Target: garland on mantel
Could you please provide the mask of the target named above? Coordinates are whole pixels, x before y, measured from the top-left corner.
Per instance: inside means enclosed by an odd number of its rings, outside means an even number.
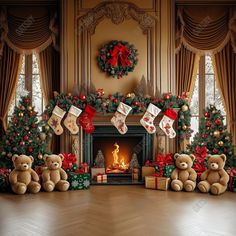
[[[46,123],[51,115],[53,110],[56,105],[65,111],[68,112],[72,104],[73,105],[83,110],[86,104],[93,106],[96,110],[97,113],[107,114],[108,113],[114,113],[117,109],[120,102],[122,102],[132,107],[131,114],[141,114],[145,112],[149,104],[152,103],[158,107],[164,112],[168,108],[170,108],[178,110],[178,135],[179,141],[190,138],[192,131],[190,127],[190,122],[191,116],[189,106],[188,106],[186,93],[181,96],[175,96],[170,93],[164,94],[159,98],[155,98],[148,96],[140,96],[133,93],[129,93],[126,95],[119,93],[111,94],[105,97],[103,89],[99,89],[96,93],[91,93],[87,95],[80,94],[79,96],[73,95],[70,93],[66,94],[62,93],[61,94],[57,94],[53,100],[50,100],[43,114],[42,122],[45,123],[46,129],[49,129],[49,127]]]

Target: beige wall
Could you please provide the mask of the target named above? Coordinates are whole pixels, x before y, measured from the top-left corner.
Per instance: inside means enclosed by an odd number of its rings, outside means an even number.
[[[116,92],[128,93],[132,91],[143,75],[144,75],[148,82],[153,84],[153,88],[155,93],[159,92],[163,93],[175,90],[174,67],[173,27],[174,21],[173,15],[174,9],[174,0],[130,0],[126,2],[135,4],[136,13],[146,13],[154,19],[155,23],[151,30],[144,34],[139,25],[138,21],[131,18],[119,24],[115,24],[105,16],[102,19],[97,25],[93,34],[88,29],[84,31],[79,27],[80,18],[89,14],[92,18],[88,17],[88,21],[94,19],[94,10],[97,6],[108,3],[104,0],[61,0],[61,15],[62,19],[61,42],[61,91],[66,92],[72,92],[77,85],[77,89],[83,82],[89,89],[90,83],[94,84],[96,88],[104,88],[106,94]],[[111,78],[99,69],[96,58],[102,45],[114,39],[126,40],[135,45],[138,50],[139,55],[138,57],[139,61],[134,71],[127,76],[119,80]],[[68,133],[62,137],[61,146],[62,151],[69,151],[71,145],[68,145]],[[159,145],[163,145],[163,148],[167,151],[171,151],[175,145],[169,144],[168,140],[163,141],[159,141]],[[113,10],[112,17],[116,14],[119,18],[119,11]],[[120,1],[110,1],[112,4]]]

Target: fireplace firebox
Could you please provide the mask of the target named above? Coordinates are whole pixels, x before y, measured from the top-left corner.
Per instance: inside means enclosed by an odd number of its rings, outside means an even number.
[[[145,129],[141,126],[129,126],[128,131],[125,135],[121,135],[114,126],[96,126],[94,133],[88,135],[84,134],[83,151],[84,161],[90,164],[90,166],[94,166],[95,158],[98,152],[101,151],[104,157],[105,161],[105,169],[108,176],[108,183],[132,183],[132,169],[130,168],[132,158],[135,154],[137,160],[140,167],[147,161],[145,160],[151,159],[153,155],[153,135],[148,134]],[[141,177],[140,180],[141,183]]]

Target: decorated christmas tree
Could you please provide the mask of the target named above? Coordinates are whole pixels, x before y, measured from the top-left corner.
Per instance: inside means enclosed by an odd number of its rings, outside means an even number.
[[[48,142],[50,139],[50,133],[46,133],[49,127],[44,127],[45,132],[40,132],[40,127],[37,116],[37,112],[34,111],[34,107],[32,107],[31,99],[27,96],[21,98],[20,102],[19,100],[19,105],[14,108],[14,112],[10,121],[5,135],[2,137],[0,145],[0,166],[4,166],[8,168],[12,168],[12,162],[11,160],[13,155],[16,154],[20,155],[21,154],[30,155],[34,157],[34,165],[39,165],[43,163],[43,154],[47,152]]]
[[[101,150],[98,150],[98,152],[96,156],[94,165],[97,167],[101,167],[99,168],[105,167],[105,159],[103,154]]]
[[[133,152],[131,160],[129,164],[129,167],[131,170],[135,168],[140,168],[140,166],[138,160],[137,155],[138,154],[134,153]]]
[[[192,143],[187,147],[188,152],[192,153],[196,153],[196,150],[206,147],[207,154],[225,154],[227,158],[226,164],[226,168],[236,166],[236,159],[234,155],[234,147],[232,143],[232,138],[231,134],[227,131],[227,127],[224,123],[224,118],[219,109],[218,111],[214,105],[210,105],[204,112],[204,118],[202,118],[200,123],[199,132],[195,136]]]

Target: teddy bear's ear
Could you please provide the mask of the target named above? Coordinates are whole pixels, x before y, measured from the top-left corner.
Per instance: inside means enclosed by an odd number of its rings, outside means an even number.
[[[175,161],[180,155],[181,154],[176,153],[174,156]]]
[[[12,160],[14,163],[17,158],[19,156],[16,154],[14,154],[12,158]]]
[[[43,159],[45,161],[46,163],[46,161],[49,156],[48,154],[44,154]]]
[[[227,160],[225,159],[227,159],[225,154],[221,154],[220,157],[220,159],[221,157],[224,162]]]
[[[209,159],[211,156],[212,155],[208,155],[204,158],[207,160],[209,160]]]
[[[33,156],[29,156],[29,157],[31,160],[33,164],[34,160]]]
[[[64,158],[63,154],[59,154],[59,157],[60,155],[62,162],[64,159]]]
[[[192,154],[189,155],[193,162],[195,160],[195,156]]]

